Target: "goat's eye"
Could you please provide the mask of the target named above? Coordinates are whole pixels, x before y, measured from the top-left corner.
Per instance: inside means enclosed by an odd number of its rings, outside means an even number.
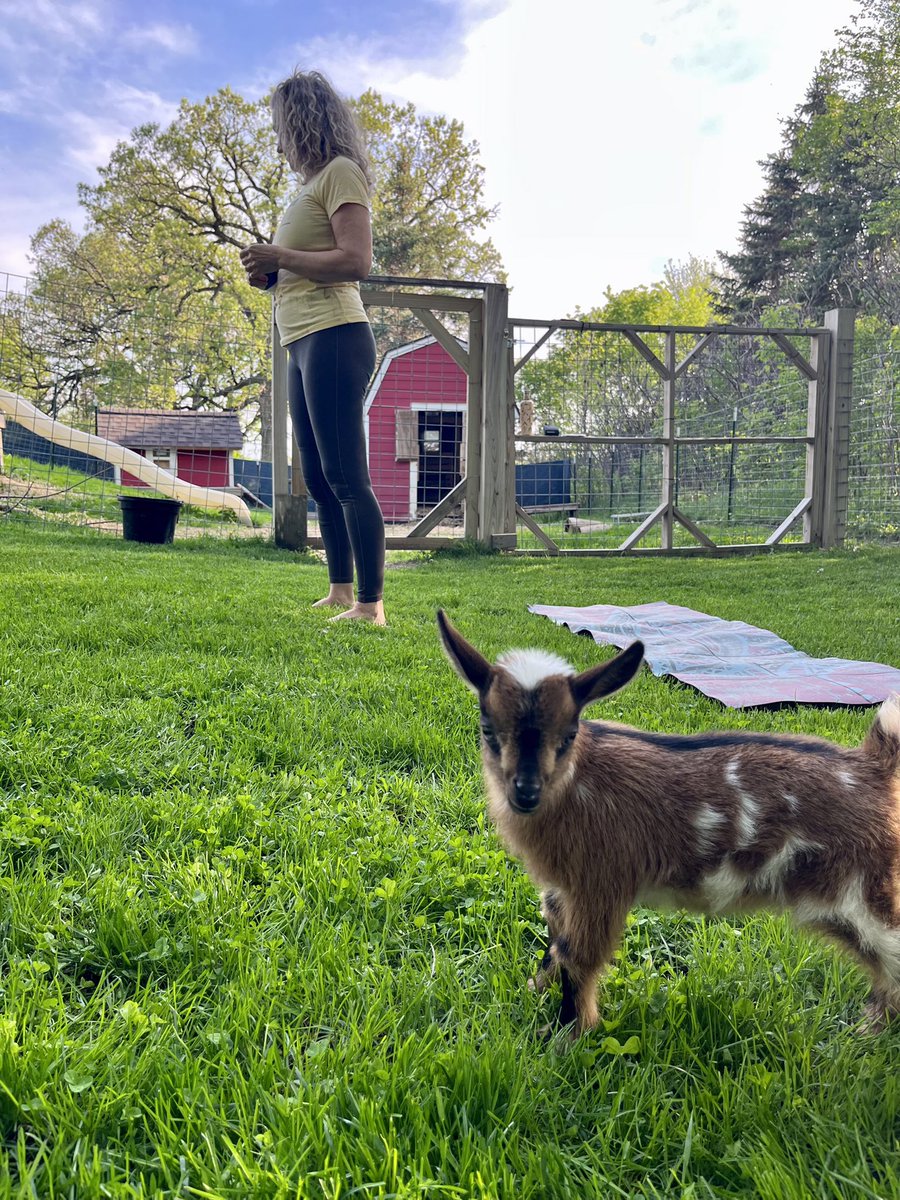
[[[569,731],[563,738],[557,750],[557,757],[560,757],[570,749],[574,741],[577,734],[577,729]]]
[[[492,727],[482,723],[481,729],[482,735],[488,747],[495,755],[499,755],[501,751],[500,743]]]

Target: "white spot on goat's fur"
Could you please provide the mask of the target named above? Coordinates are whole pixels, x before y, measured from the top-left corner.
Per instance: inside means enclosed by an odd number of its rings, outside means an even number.
[[[781,893],[786,878],[797,856],[804,853],[821,849],[819,844],[803,840],[805,839],[789,836],[782,848],[765,861],[753,877],[752,882],[755,889],[761,892],[777,895]]]
[[[846,769],[839,769],[837,772],[837,776],[841,783],[849,788],[857,785],[857,780],[853,773]]]
[[[892,693],[883,703],[879,710],[877,721],[886,732],[891,733],[900,739],[900,693]]]
[[[527,690],[535,689],[545,678],[561,675],[571,676],[575,673],[573,667],[561,657],[546,651],[536,650],[511,650],[501,655],[497,661],[515,680],[519,685]]]
[[[707,804],[701,804],[694,817],[694,824],[697,830],[698,851],[702,854],[708,854],[715,850],[719,843],[719,835],[722,829],[728,822],[728,817],[722,812]]]
[[[792,794],[785,793],[783,797],[785,803],[790,813],[794,814],[798,811],[799,803],[797,797]]]
[[[710,912],[723,912],[733,907],[745,893],[746,877],[744,873],[739,871],[730,863],[725,863],[702,879],[701,886]]]
[[[878,957],[888,975],[895,981],[900,982],[900,930],[886,926],[873,912],[865,900],[862,875],[856,875],[849,882],[841,895],[833,902],[826,902],[811,897],[800,900],[794,907],[793,914],[796,921],[802,924],[817,924],[823,922],[837,922],[851,926],[857,933],[861,946]]]
[[[736,820],[738,837],[737,842],[737,848],[742,849],[751,845],[756,840],[759,811],[758,802],[747,792],[741,787],[738,760],[732,759],[725,767],[725,780],[738,793],[739,805]]]

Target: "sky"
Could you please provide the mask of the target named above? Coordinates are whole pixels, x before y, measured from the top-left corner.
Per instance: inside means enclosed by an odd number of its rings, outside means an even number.
[[[227,85],[248,99],[259,97],[295,67],[323,69],[345,96],[373,87],[387,98],[462,120],[467,138],[479,142],[487,201],[500,209],[489,231],[508,271],[513,316],[553,319],[598,306],[608,287],[615,291],[661,279],[666,264],[734,249],[744,206],[762,190],[761,160],[780,145],[780,123],[801,101],[816,64],[857,8],[857,0],[380,0],[141,0],[0,0],[0,274],[27,275],[29,239],[42,223],[60,217],[83,229],[76,185],[95,182],[113,147],[139,123],[171,121],[183,96],[195,102]]]

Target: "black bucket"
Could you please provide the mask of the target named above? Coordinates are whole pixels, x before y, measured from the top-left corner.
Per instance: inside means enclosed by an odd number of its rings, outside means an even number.
[[[164,498],[122,495],[118,497],[123,517],[123,536],[125,540],[147,543],[162,544],[171,543],[174,537],[175,527],[182,505],[181,501]]]

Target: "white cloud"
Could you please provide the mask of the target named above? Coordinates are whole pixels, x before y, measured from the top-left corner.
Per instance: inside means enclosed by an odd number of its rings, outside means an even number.
[[[150,122],[158,123],[162,125],[170,123],[178,113],[178,104],[166,99],[155,92],[139,88],[117,81],[111,81],[106,84],[104,91],[103,108],[106,113],[113,113],[117,119],[127,127],[122,136],[126,136],[132,127]]]
[[[105,164],[116,145],[127,133],[120,122],[114,119],[94,116],[83,112],[73,111],[65,115],[64,122],[68,136],[66,157],[84,171],[93,172],[97,167]]]
[[[607,284],[616,290],[659,278],[667,260],[710,256],[734,246],[743,209],[762,186],[758,161],[780,144],[780,121],[799,103],[822,51],[833,44],[833,29],[847,22],[854,0],[818,0],[813,16],[809,6],[766,0],[739,6],[715,0],[595,0],[510,0],[509,5],[469,31],[462,56],[450,72],[381,57],[377,47],[344,42],[318,44],[317,58],[342,90],[354,94],[371,85],[393,99],[413,101],[421,111],[441,111],[464,121],[467,136],[480,142],[488,202],[502,206],[490,233],[508,268],[516,315],[551,317],[600,304]]]
[[[138,125],[152,122],[164,125],[170,123],[176,115],[178,106],[153,92],[141,90],[120,82],[109,82],[105,86],[100,107],[103,115],[77,110],[68,111],[61,118],[67,133],[66,153],[69,160],[90,173],[107,163],[117,143],[128,140],[131,130]]]
[[[130,28],[123,35],[123,40],[133,45],[157,47],[177,55],[189,55],[195,53],[198,43],[196,33],[190,25],[177,26],[162,24],[155,24],[150,26]]]
[[[0,16],[8,28],[16,25],[35,28],[42,37],[81,43],[88,35],[101,33],[106,27],[107,22],[104,5],[85,3],[67,3],[63,0],[0,0]]]

